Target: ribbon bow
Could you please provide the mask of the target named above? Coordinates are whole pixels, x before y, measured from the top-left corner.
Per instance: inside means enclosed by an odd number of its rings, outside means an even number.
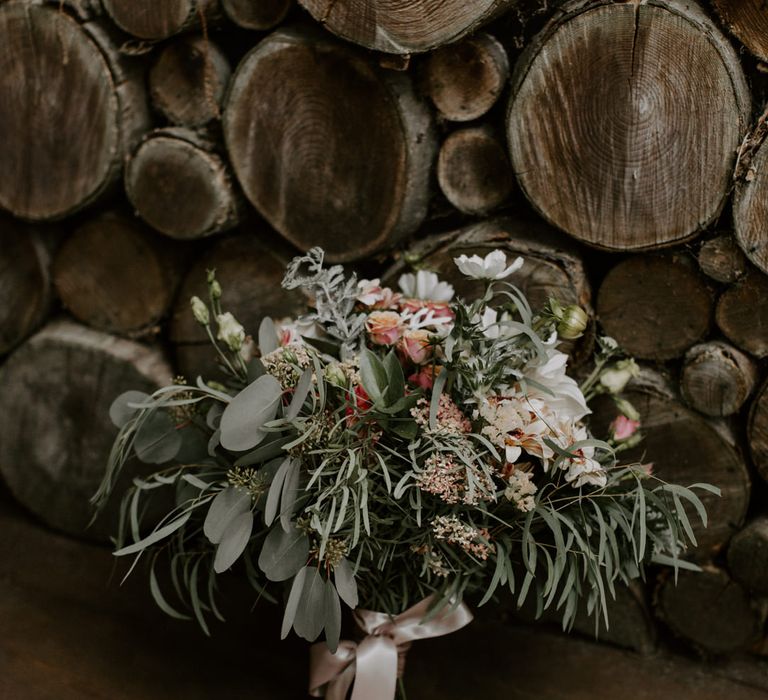
[[[310,651],[310,695],[314,697],[324,697],[328,700],[345,700],[349,688],[354,684],[351,700],[394,700],[398,675],[398,657],[405,652],[413,641],[447,635],[460,629],[471,622],[473,617],[468,607],[462,603],[454,607],[450,605],[426,622],[422,622],[434,600],[434,596],[430,596],[397,616],[366,610],[355,610],[355,619],[367,636],[359,643],[342,640],[335,654],[330,651],[325,643],[314,644]]]

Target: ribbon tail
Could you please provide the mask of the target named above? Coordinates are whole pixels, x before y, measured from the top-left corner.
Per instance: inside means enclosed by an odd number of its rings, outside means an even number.
[[[345,700],[348,691],[354,681],[356,667],[355,660],[357,645],[353,642],[341,641],[336,654],[332,654],[324,642],[313,644],[310,649],[310,695],[317,698],[324,697],[328,700]]]
[[[394,700],[396,692],[397,676],[398,652],[395,642],[389,636],[369,636],[360,643],[357,650],[357,674],[351,700]]]

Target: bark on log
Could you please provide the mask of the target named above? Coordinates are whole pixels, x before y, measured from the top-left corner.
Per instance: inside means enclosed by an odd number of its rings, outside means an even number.
[[[486,114],[494,105],[506,86],[509,75],[509,62],[506,51],[496,38],[486,33],[479,33],[456,43],[429,53],[422,68],[422,88],[429,97],[442,117],[448,120],[461,122],[474,120]]]
[[[33,230],[18,223],[7,217],[0,218],[0,299],[6,300],[0,306],[0,356],[10,351],[41,325],[48,314],[51,304],[51,289],[49,269],[50,256],[39,235]]]
[[[746,649],[757,639],[764,617],[759,609],[754,607],[746,591],[723,570],[709,565],[702,572],[681,571],[676,584],[674,576],[669,574],[661,584],[658,593],[658,613],[675,634],[685,639],[701,651],[716,654],[726,653]]]
[[[95,200],[120,177],[124,158],[150,123],[140,66],[121,57],[103,27],[93,22],[82,24],[55,7],[12,0],[0,5],[0,73],[0,134],[0,206],[21,218],[32,220],[50,220],[65,217]]]
[[[232,312],[250,334],[256,337],[261,319],[267,315],[277,319],[298,315],[306,310],[306,300],[300,293],[283,291],[281,284],[286,264],[291,256],[291,252],[279,250],[269,238],[274,238],[274,232],[264,232],[261,236],[243,233],[221,239],[193,265],[184,278],[175,303],[170,328],[170,338],[175,346],[176,365],[182,374],[190,379],[219,373],[215,351],[210,344],[204,330],[195,321],[190,310],[189,301],[193,294],[207,300],[206,270],[215,269],[223,290],[222,305],[224,310]]]
[[[417,229],[426,215],[429,193],[429,173],[436,149],[429,109],[415,97],[407,74],[379,69],[365,56],[323,34],[298,30],[278,30],[263,41],[240,63],[232,82],[223,120],[226,142],[233,167],[248,199],[277,231],[302,250],[315,245],[323,246],[330,261],[350,261],[390,246]]]
[[[137,213],[152,227],[170,237],[180,239],[196,239],[223,232],[235,227],[239,221],[241,210],[229,171],[224,159],[215,153],[213,145],[190,130],[175,128],[158,130],[148,136],[129,160],[126,171],[126,192]]]
[[[713,0],[714,7],[727,29],[736,36],[747,49],[758,58],[764,61],[768,61],[768,7],[760,0]]]
[[[149,88],[154,107],[173,124],[190,127],[200,127],[220,117],[220,110],[231,72],[229,61],[217,45],[201,36],[182,37],[168,45],[161,53],[149,74]]]
[[[695,3],[672,0],[652,0],[646,3],[580,2],[568,4],[531,43],[515,67],[507,124],[513,167],[529,200],[546,219],[585,242],[605,249],[632,250],[655,248],[685,240],[712,222],[720,212],[728,194],[736,150],[741,143],[750,117],[750,97],[738,57],[726,39]],[[707,80],[690,79],[706,64]],[[712,111],[702,120],[698,110]]]
[[[748,268],[748,262],[731,233],[721,234],[714,238],[704,242],[699,250],[698,257],[699,266],[704,274],[718,282],[725,283],[733,283],[744,275]]]
[[[727,343],[716,341],[694,346],[686,355],[681,377],[681,392],[684,399],[690,406],[707,415],[716,417],[730,415],[739,411],[753,390],[758,376],[757,368],[753,360],[745,354]]]
[[[666,256],[630,258],[616,265],[607,275],[599,291],[597,305],[598,317],[606,333],[615,338],[628,353],[641,359],[666,360],[681,356],[686,350],[705,336],[711,325],[713,297],[703,279],[686,255],[670,255]]]
[[[54,283],[64,306],[80,321],[97,329],[121,335],[138,336],[160,331],[157,325],[170,308],[180,276],[180,257],[178,248],[170,248],[167,240],[149,231],[138,222],[114,213],[108,213],[84,224],[63,244],[55,259],[53,270]]]
[[[441,190],[445,196],[459,211],[469,214],[485,214],[503,205],[510,195],[514,187],[514,178],[504,145],[487,126],[463,129],[450,134],[443,144],[438,157],[437,176]]]
[[[768,598],[768,517],[762,516],[753,521],[733,537],[729,546],[727,556],[728,566],[732,576],[754,594]]]
[[[443,234],[435,235],[413,244],[393,267],[384,274],[383,281],[396,288],[399,275],[409,271],[412,265],[437,272],[439,276],[452,284],[457,295],[469,299],[476,298],[483,293],[483,283],[469,279],[461,274],[452,259],[463,253],[484,255],[497,248],[504,250],[511,259],[519,255],[525,259],[523,267],[507,279],[525,293],[533,308],[540,310],[552,296],[565,305],[579,304],[592,316],[592,292],[580,252],[573,243],[538,219],[500,217]],[[591,327],[577,343],[563,343],[563,350],[571,353],[575,363],[591,355],[595,329]]]
[[[102,0],[103,8],[118,27],[129,34],[144,40],[162,40],[184,31],[190,30],[215,17],[218,9],[218,0]]]
[[[108,418],[109,405],[119,393],[131,389],[151,391],[171,380],[171,370],[159,352],[126,340],[116,338],[67,321],[56,321],[47,326],[18,349],[0,369],[0,472],[16,498],[50,526],[78,537],[105,539],[115,531],[118,500],[108,507],[92,528],[85,530],[93,512],[89,500],[100,483],[115,431]]]
[[[698,546],[690,552],[699,560],[708,560],[727,543],[731,536],[743,523],[749,503],[751,487],[749,473],[732,431],[723,421],[707,418],[683,405],[678,398],[667,378],[644,367],[640,376],[629,385],[626,397],[640,413],[644,439],[637,447],[621,454],[622,462],[640,461],[654,463],[653,472],[666,482],[687,486],[696,483],[710,483],[721,489],[721,497],[702,492],[697,492],[708,512],[708,525],[704,528],[695,512],[687,508]],[[608,435],[608,425],[619,413],[612,400],[603,397],[595,403],[591,424],[596,436]]]
[[[293,6],[293,0],[222,0],[223,10],[230,20],[239,26],[248,29],[262,31],[270,30],[283,21]]]
[[[309,11],[313,17],[338,36],[368,48],[388,53],[405,54],[424,52],[455,41],[473,32],[480,26],[516,4],[517,0],[443,0],[437,3],[432,0],[393,0],[383,3],[372,0],[299,0],[300,4]]]
[[[764,480],[768,481],[768,381],[760,387],[752,405],[747,428],[749,444],[753,462],[758,471]]]
[[[739,281],[724,292],[718,302],[715,315],[718,327],[730,341],[742,349],[759,358],[768,357],[768,278],[756,271],[751,270]]]

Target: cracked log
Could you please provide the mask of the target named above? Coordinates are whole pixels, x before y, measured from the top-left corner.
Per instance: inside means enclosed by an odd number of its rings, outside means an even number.
[[[569,4],[562,9],[524,51],[513,74],[507,129],[514,171],[526,196],[545,219],[588,244],[612,250],[643,250],[679,243],[698,233],[716,218],[725,203],[730,187],[736,150],[741,143],[750,117],[750,96],[738,57],[726,38],[696,4],[674,0],[655,0],[645,3],[599,2]],[[707,65],[706,76],[701,74],[701,65]]]

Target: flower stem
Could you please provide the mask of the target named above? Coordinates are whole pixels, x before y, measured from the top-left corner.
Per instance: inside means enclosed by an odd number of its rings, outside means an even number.
[[[407,696],[404,682],[401,676],[398,680],[398,692],[399,700],[407,700]]]

